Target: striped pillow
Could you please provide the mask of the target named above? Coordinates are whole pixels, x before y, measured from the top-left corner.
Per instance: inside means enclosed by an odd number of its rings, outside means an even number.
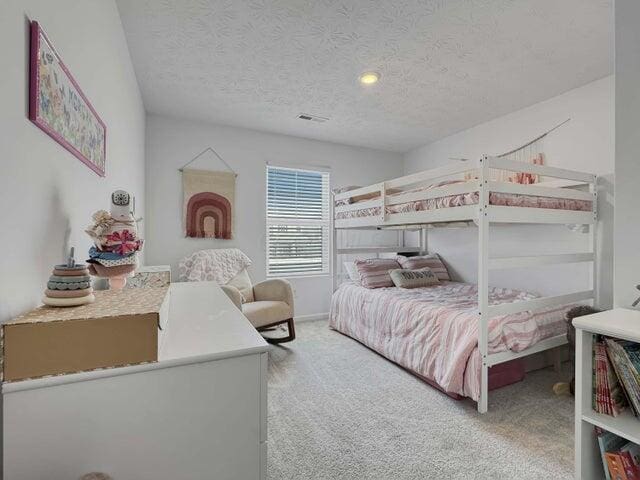
[[[394,285],[389,273],[390,270],[398,269],[401,267],[395,259],[381,259],[357,260],[354,262],[359,274],[362,286],[370,289],[386,287],[393,287]]]
[[[424,268],[429,268],[434,272],[439,280],[450,281],[450,276],[444,264],[441,260],[438,254],[431,254],[424,256],[417,256],[411,257],[397,256],[397,262],[401,265],[402,269],[411,270],[418,270]]]

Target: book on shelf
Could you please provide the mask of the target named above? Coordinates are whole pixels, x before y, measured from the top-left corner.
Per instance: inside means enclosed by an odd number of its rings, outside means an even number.
[[[621,448],[620,453],[624,469],[628,480],[640,480],[640,446],[634,443],[629,442]]]
[[[640,416],[640,344],[633,342],[609,338],[605,338],[606,350],[607,356],[613,368],[615,375],[627,401],[631,406],[633,411],[636,416]]]
[[[600,451],[606,480],[640,480],[640,446],[629,441],[610,432],[596,429],[598,444]]]
[[[610,346],[606,343],[608,339],[599,337],[594,340],[592,356],[593,357],[592,368],[592,383],[593,387],[592,398],[592,407],[595,412],[614,416],[618,416],[625,408],[628,402],[625,396],[625,391],[620,384],[617,366],[613,361],[609,351]]]
[[[623,447],[626,442],[625,439],[607,431],[603,431],[597,437],[606,479],[607,480],[611,480],[611,476],[609,472],[609,467],[606,455],[611,452],[617,451],[618,449]]]

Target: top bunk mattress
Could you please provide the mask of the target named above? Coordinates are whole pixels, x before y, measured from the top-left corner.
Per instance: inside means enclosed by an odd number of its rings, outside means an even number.
[[[588,212],[592,210],[592,201],[530,195],[526,195],[496,192],[490,192],[489,201],[491,205],[517,207],[525,207]],[[470,192],[391,205],[385,206],[385,214],[391,214],[433,210],[479,204],[479,191]],[[381,215],[381,207],[377,206],[341,212],[336,212],[335,219],[348,219]],[[346,202],[336,203],[336,206],[350,203],[356,205],[360,201],[370,200],[372,196],[352,202]],[[389,199],[393,196],[427,189],[417,189],[406,192],[399,192],[388,195]]]

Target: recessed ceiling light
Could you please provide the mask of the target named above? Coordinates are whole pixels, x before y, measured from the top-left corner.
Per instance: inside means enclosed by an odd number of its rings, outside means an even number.
[[[360,83],[364,85],[371,85],[376,83],[379,81],[380,75],[376,72],[364,72],[359,78]]]

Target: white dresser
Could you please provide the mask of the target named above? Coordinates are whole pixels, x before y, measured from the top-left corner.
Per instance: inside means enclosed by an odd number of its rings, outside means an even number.
[[[96,471],[107,473],[115,480],[249,480],[266,478],[267,395],[266,390],[267,344],[215,283],[172,283],[169,292],[169,317],[156,363],[3,384],[3,462],[4,480],[75,480],[85,473]]]

